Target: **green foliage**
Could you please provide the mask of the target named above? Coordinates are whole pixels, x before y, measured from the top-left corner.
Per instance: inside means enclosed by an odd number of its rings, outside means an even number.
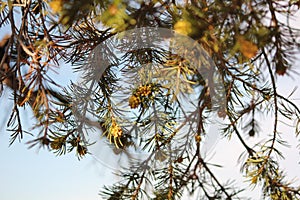
[[[17,139],[22,139],[28,131],[24,129],[20,109],[32,110],[35,117],[32,124],[34,139],[29,142],[30,147],[37,146],[45,146],[58,155],[75,151],[78,158],[84,157],[92,144],[84,134],[96,129],[103,135],[116,154],[130,154],[131,149],[138,149],[147,154],[142,161],[130,163],[130,167],[122,166],[121,181],[110,187],[105,187],[100,195],[107,199],[179,199],[186,194],[199,195],[197,199],[238,199],[242,190],[233,184],[220,181],[213,172],[214,168],[200,152],[200,148],[213,112],[224,119],[224,127],[221,134],[226,138],[237,137],[245,149],[245,159],[241,160],[242,172],[250,184],[261,187],[265,199],[300,199],[300,189],[287,180],[276,156],[285,157],[277,148],[288,144],[278,125],[281,120],[296,121],[295,132],[299,136],[300,118],[300,110],[291,99],[280,94],[277,89],[276,76],[292,75],[295,56],[299,51],[299,29],[291,27],[289,23],[299,9],[300,4],[298,0],[285,1],[255,0],[176,1],[94,0],[77,1],[69,0],[51,0],[13,1],[9,0],[0,2],[0,28],[9,27],[12,34],[0,41],[0,86],[6,85],[12,94],[13,110],[7,121],[7,130],[11,132],[11,144]],[[144,48],[128,51],[120,59],[116,53],[103,48],[98,56],[92,54],[100,44],[108,44],[117,33],[139,27],[152,27],[167,28],[193,39],[195,46],[200,44],[214,62],[214,66],[205,63],[206,55],[195,55],[193,51],[180,55],[162,49]],[[72,84],[64,88],[51,79],[47,74],[62,64],[70,64],[78,71],[82,72],[86,84],[80,85]],[[250,146],[244,136],[259,137],[260,127],[259,119],[261,115],[271,115],[274,119],[272,129],[267,137],[258,145]],[[101,60],[102,65],[107,67],[102,75],[94,74],[93,63],[86,62],[90,57]],[[183,39],[171,46],[179,52],[186,52],[183,44],[188,42]],[[191,106],[195,111],[185,111],[189,99],[193,99]],[[214,104],[215,98],[223,99],[224,103],[218,106]],[[153,32],[142,33],[150,37],[156,37],[159,33]],[[135,41],[122,48],[129,49],[139,42]],[[212,88],[212,82],[216,80],[222,84]],[[114,101],[118,95],[127,101]],[[197,64],[202,66],[201,73],[196,69]],[[190,62],[196,57],[199,63]],[[84,110],[84,114],[77,112]]]

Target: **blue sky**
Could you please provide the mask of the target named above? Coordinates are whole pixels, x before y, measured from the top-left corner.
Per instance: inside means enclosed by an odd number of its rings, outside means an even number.
[[[37,150],[38,148],[29,149],[25,143],[33,138],[28,135],[24,135],[24,139],[20,144],[17,140],[13,145],[9,147],[9,134],[5,129],[6,119],[11,111],[12,103],[6,100],[10,95],[10,91],[6,89],[0,99],[0,107],[2,112],[0,119],[0,196],[0,200],[14,200],[18,199],[29,200],[38,200],[42,199],[47,200],[57,200],[70,199],[75,200],[84,199],[89,200],[100,199],[98,194],[103,183],[108,183],[112,181],[112,177],[108,176],[109,172],[99,164],[95,164],[96,160],[89,156],[79,161],[73,153],[58,157],[44,149]],[[70,74],[71,69],[67,66],[65,66],[57,71],[62,75],[57,75],[53,74],[52,77],[58,76],[59,82],[64,85],[71,80],[63,78],[65,74]],[[26,111],[21,110],[24,122],[23,123],[25,130],[30,130],[30,119],[32,119],[30,108]]]

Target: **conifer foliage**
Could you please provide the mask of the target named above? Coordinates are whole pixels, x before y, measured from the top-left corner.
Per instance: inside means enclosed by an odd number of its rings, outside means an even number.
[[[10,91],[12,98],[5,100],[12,102],[13,107],[8,117],[6,127],[11,136],[11,144],[26,137],[35,137],[28,143],[29,147],[45,147],[58,155],[75,152],[79,159],[87,155],[93,142],[89,140],[88,134],[98,134],[113,149],[110,153],[128,157],[129,164],[122,166],[120,182],[102,189],[101,197],[107,199],[180,199],[191,194],[198,199],[241,199],[243,188],[219,179],[214,172],[216,165],[209,163],[201,148],[213,118],[219,118],[223,124],[219,134],[226,141],[236,136],[244,148],[240,162],[241,172],[250,185],[254,185],[260,188],[265,199],[300,199],[300,187],[291,182],[286,178],[278,160],[286,155],[279,151],[281,146],[288,146],[286,135],[280,128],[282,121],[293,124],[296,137],[300,133],[300,111],[292,95],[286,96],[278,92],[277,77],[282,76],[296,77],[296,66],[293,65],[299,52],[299,28],[291,25],[300,6],[300,0],[198,0],[186,0],[182,1],[168,0],[141,1],[137,0],[87,0],[83,1],[65,0],[5,0],[0,2],[0,28],[9,30],[10,34],[2,37],[0,43],[0,96],[4,89]],[[170,49],[134,46],[139,43],[132,31],[130,43],[123,40],[123,55],[112,51],[115,39],[122,40],[122,33],[133,30],[145,30],[141,27],[148,27],[141,38],[165,38],[158,34],[159,30],[168,30],[194,42],[192,46],[200,46],[205,54],[197,54],[186,49],[188,43],[183,39],[180,44],[170,40],[172,48],[185,54],[176,54]],[[83,75],[83,84],[59,85],[53,76],[48,75],[52,70],[70,65]],[[271,116],[273,125],[267,134],[260,133],[260,118],[265,115]],[[21,108],[34,114],[30,130],[25,130]],[[97,59],[105,68],[100,74],[94,73],[93,68]],[[138,152],[143,152],[145,156],[141,160],[129,159]],[[253,146],[248,143],[249,137],[260,138],[259,143]],[[204,58],[208,58],[212,60],[207,66]],[[191,58],[197,58],[201,62],[193,63]],[[200,72],[195,65],[202,66]]]

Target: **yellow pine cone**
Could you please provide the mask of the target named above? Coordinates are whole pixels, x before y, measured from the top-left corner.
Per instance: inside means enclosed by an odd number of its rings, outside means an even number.
[[[79,145],[77,147],[77,153],[81,156],[85,156],[83,155],[87,154],[87,148],[85,146]]]
[[[115,121],[114,119],[112,122],[112,124],[110,128],[110,134],[114,137],[116,138],[121,137],[123,132],[121,128]]]
[[[151,94],[153,90],[152,84],[145,84],[147,85],[142,85],[137,88],[136,91],[134,91],[132,96],[129,99],[129,106],[132,108],[137,108],[142,101],[141,99],[144,97],[149,97]]]
[[[201,142],[201,136],[199,135],[195,135],[195,139],[197,143]]]
[[[54,150],[57,150],[61,148],[64,144],[65,140],[61,138],[56,138],[55,140],[50,143],[50,147]]]
[[[138,90],[138,91],[141,96],[145,96],[146,97],[150,95],[151,93],[151,88],[152,90],[151,85],[146,85],[144,86],[140,86]]]
[[[129,99],[129,106],[134,109],[135,108],[137,108],[141,102],[140,98],[134,95],[132,95]]]

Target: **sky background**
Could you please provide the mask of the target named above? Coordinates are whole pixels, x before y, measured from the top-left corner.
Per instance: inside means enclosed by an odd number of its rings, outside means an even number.
[[[98,194],[101,188],[105,184],[111,184],[119,179],[112,174],[113,168],[118,170],[117,157],[112,154],[108,154],[94,157],[88,156],[79,161],[73,153],[58,157],[44,149],[37,150],[37,148],[29,149],[25,143],[31,139],[30,135],[25,135],[21,142],[16,141],[13,145],[9,147],[9,133],[5,131],[5,126],[7,117],[11,111],[12,103],[7,100],[10,95],[10,90],[5,90],[0,100],[0,200],[15,200],[19,199],[26,200],[83,200],[81,199],[89,200],[102,199]],[[247,186],[242,177],[239,170],[238,159],[241,153],[244,149],[234,136],[229,144],[227,140],[220,140],[209,153],[212,162],[226,166],[221,169],[213,169],[222,180],[231,179],[236,179],[239,185]],[[293,129],[281,124],[284,138],[288,138],[291,148],[286,148],[280,147],[286,155],[286,159],[281,161],[282,169],[287,171],[288,178],[292,178],[299,177],[294,180],[300,185],[300,163],[299,148],[295,147],[299,144],[299,138],[296,138]],[[300,86],[300,76],[290,71],[292,77],[277,77],[279,92],[286,95],[293,91],[295,86]],[[66,84],[71,82],[66,76],[72,72],[69,66],[64,66],[51,76],[59,80],[60,83]],[[273,126],[271,119],[261,119],[261,131],[260,136],[267,134],[271,131]],[[24,117],[25,129],[29,129],[31,116],[27,112],[23,112]],[[300,106],[300,92],[299,88],[292,97],[297,105]],[[293,66],[293,70],[300,74],[300,60],[299,57]],[[259,199],[259,194],[255,188],[252,194],[246,193],[244,195],[250,195],[255,199]],[[246,138],[249,142],[253,144],[257,142],[257,138]],[[1,39],[8,31],[3,28],[0,32]],[[293,25],[300,28],[300,18],[293,23]],[[101,152],[101,144],[98,151]]]

